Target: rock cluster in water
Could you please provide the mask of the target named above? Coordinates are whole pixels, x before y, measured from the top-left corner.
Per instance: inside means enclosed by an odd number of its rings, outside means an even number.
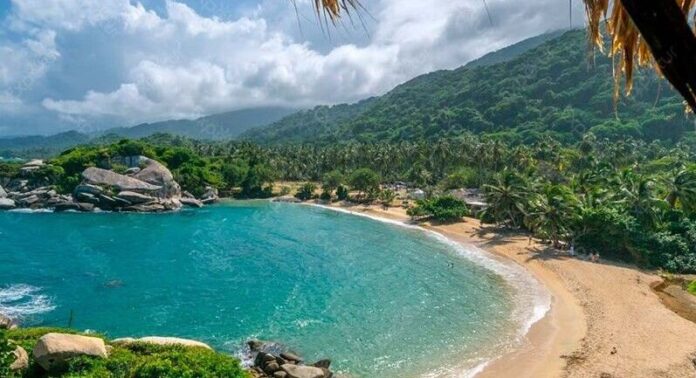
[[[327,359],[321,360],[313,364],[304,364],[303,358],[289,351],[285,351],[279,344],[273,343],[266,343],[256,340],[250,340],[248,344],[253,362],[251,372],[254,377],[261,378],[331,378],[335,375],[329,370],[331,361]]]
[[[20,171],[24,178],[16,179],[8,183],[5,188],[0,187],[0,210],[9,210],[17,208],[42,209],[52,209],[56,211],[75,211],[88,212],[97,209],[108,211],[159,212],[177,210],[184,206],[198,207],[219,201],[218,193],[215,188],[209,187],[201,198],[197,199],[189,193],[182,190],[170,171],[161,163],[143,156],[119,157],[116,162],[128,167],[123,174],[105,169],[93,167],[87,168],[82,174],[82,181],[71,195],[58,194],[50,185],[42,186],[42,179],[34,177],[36,172],[47,166],[42,160],[33,160],[25,164]]]

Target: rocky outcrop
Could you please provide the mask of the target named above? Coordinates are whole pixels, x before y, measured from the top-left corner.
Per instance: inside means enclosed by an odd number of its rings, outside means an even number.
[[[252,372],[255,377],[290,378],[330,378],[334,376],[329,369],[331,361],[327,359],[321,360],[314,364],[308,365],[303,364],[304,359],[295,353],[290,352],[283,346],[276,343],[262,342],[258,340],[251,340],[247,343],[253,360]]]
[[[7,198],[7,192],[2,188],[4,187],[0,186],[0,199],[3,198]]]
[[[51,372],[63,368],[68,359],[80,356],[91,356],[99,358],[107,358],[108,354],[103,340],[99,338],[85,336],[54,333],[48,333],[40,338],[33,349],[33,357],[37,364],[47,371]]]
[[[82,173],[83,181],[75,190],[73,194],[75,202],[91,204],[103,210],[143,212],[159,212],[179,209],[182,205],[181,200],[181,189],[170,171],[161,163],[143,156],[120,157],[115,160],[129,167],[125,174],[120,174],[109,170],[92,167],[88,168]]]
[[[45,164],[43,160],[35,159],[24,164],[20,170],[20,173],[24,175],[28,175],[28,174],[41,168],[45,166]]]
[[[215,203],[219,201],[219,193],[217,189],[213,187],[208,186],[205,191],[203,195],[201,196],[200,201],[204,204],[211,204]]]
[[[170,346],[174,346],[197,347],[212,350],[210,346],[204,343],[198,341],[180,338],[172,337],[159,337],[154,336],[150,337],[144,337],[136,339],[134,338],[123,338],[112,340],[112,344],[120,344],[125,345],[135,343],[144,343],[157,345]]]
[[[193,198],[184,197],[180,199],[181,204],[185,206],[197,208],[200,208],[204,206],[203,202],[194,198]]]

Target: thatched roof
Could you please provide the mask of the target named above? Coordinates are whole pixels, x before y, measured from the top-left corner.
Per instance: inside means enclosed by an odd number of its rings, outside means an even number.
[[[607,53],[615,59],[614,75],[616,83],[616,96],[618,96],[622,76],[626,81],[626,93],[630,95],[635,66],[653,66],[678,90],[692,110],[696,112],[696,37],[687,22],[687,15],[696,5],[696,0],[584,0],[589,22],[589,38],[603,52],[604,48],[600,27],[601,22],[606,19],[611,44]],[[315,6],[319,17],[323,16],[334,22],[342,16],[362,7],[359,0],[315,0]]]

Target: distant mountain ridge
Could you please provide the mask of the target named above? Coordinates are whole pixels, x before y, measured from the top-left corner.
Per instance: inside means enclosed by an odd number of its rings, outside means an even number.
[[[668,85],[662,82],[652,70],[637,71],[633,93],[614,102],[611,60],[600,53],[591,61],[587,47],[586,30],[574,30],[563,33],[555,33],[520,43],[490,54],[457,69],[438,71],[420,76],[398,86],[384,95],[354,104],[344,104],[331,107],[320,107],[289,116],[268,126],[247,131],[241,137],[255,142],[267,144],[288,143],[313,143],[374,142],[410,140],[430,140],[456,137],[465,133],[483,134],[515,143],[533,143],[549,136],[566,143],[577,142],[588,130],[601,138],[618,139],[633,137],[647,140],[662,139],[674,141],[686,136],[695,138],[692,124],[684,113],[682,101]]]

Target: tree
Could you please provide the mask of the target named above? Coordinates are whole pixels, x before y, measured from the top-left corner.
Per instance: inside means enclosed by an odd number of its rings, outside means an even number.
[[[365,194],[374,194],[379,190],[380,178],[378,174],[369,168],[361,168],[354,171],[349,178],[349,182],[353,190],[358,191],[357,199],[362,200]]]
[[[576,218],[577,218],[578,200],[570,189],[566,186],[549,184],[544,187],[538,195],[533,196],[529,204],[529,209],[528,213],[525,217],[525,224],[536,234],[544,238],[552,241],[554,247],[560,247],[560,239],[567,239],[570,234]]]
[[[385,210],[389,208],[395,199],[396,199],[397,195],[393,190],[389,189],[380,192],[379,196],[382,206]]]
[[[665,199],[673,210],[678,204],[687,212],[693,212],[696,208],[696,169],[692,167],[693,168],[680,170],[674,174],[673,174],[663,180],[667,193],[667,194]]]
[[[343,183],[344,179],[343,175],[339,170],[334,170],[327,173],[323,176],[322,183],[322,189],[326,192],[330,194],[335,190]]]
[[[521,226],[525,215],[531,192],[525,179],[520,175],[506,169],[497,176],[494,184],[490,184],[484,185],[486,199],[488,206],[484,214],[490,216],[498,222],[508,223],[514,227]]]
[[[295,197],[303,201],[306,201],[313,198],[314,197],[314,193],[316,189],[316,185],[313,183],[309,182],[304,184],[303,184],[299,189],[295,195]]]

